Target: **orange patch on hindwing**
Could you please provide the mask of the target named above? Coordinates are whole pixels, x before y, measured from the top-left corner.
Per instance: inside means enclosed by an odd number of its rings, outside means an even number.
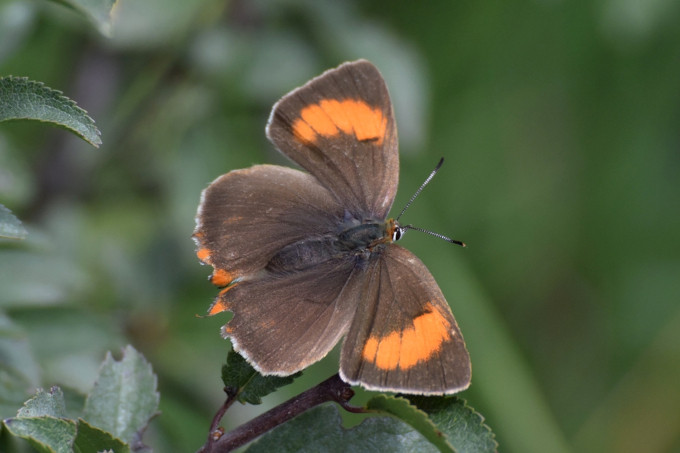
[[[376,367],[385,370],[393,370],[397,368],[404,370],[411,368],[419,362],[427,360],[439,351],[443,343],[451,337],[450,323],[441,313],[428,303],[426,307],[427,312],[419,316],[413,320],[413,326],[400,332],[396,331],[383,337],[373,336],[369,337],[362,351],[362,356],[365,360],[375,363]]]
[[[226,311],[230,310],[230,306],[228,304],[224,299],[224,295],[230,290],[236,286],[237,286],[237,283],[229,286],[220,291],[215,301],[208,311],[208,315],[210,316]]]
[[[213,284],[217,286],[222,287],[229,285],[234,278],[233,278],[232,274],[222,269],[215,269],[210,279]]]
[[[209,262],[208,261],[210,257],[210,250],[204,247],[203,248],[199,248],[197,251],[197,255],[199,259],[200,260],[205,262]]]
[[[380,107],[373,108],[363,101],[350,99],[341,101],[333,99],[324,99],[317,104],[313,104],[303,108],[298,119],[294,121],[292,128],[295,135],[304,142],[314,142],[319,135],[325,137],[332,137],[337,135],[341,132],[348,135],[355,135],[358,141],[375,140],[378,145],[382,145],[387,126],[387,120],[384,116]]]

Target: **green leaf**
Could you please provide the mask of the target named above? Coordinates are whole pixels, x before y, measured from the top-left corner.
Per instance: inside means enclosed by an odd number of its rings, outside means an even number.
[[[64,395],[59,387],[53,386],[48,394],[42,388],[38,389],[36,396],[25,402],[23,407],[18,411],[17,417],[33,417],[48,416],[58,418],[67,418],[65,406]]]
[[[75,102],[62,95],[62,92],[45,87],[42,83],[30,81],[26,78],[8,76],[0,79],[0,122],[14,120],[34,120],[48,123],[54,126],[69,130],[97,148],[101,143],[100,134],[93,121],[84,110],[78,107]]]
[[[444,435],[433,422],[429,419],[427,414],[410,403],[408,399],[400,397],[382,395],[378,395],[367,402],[365,409],[390,414],[407,423],[416,430],[443,453],[455,453],[455,451]]]
[[[100,33],[107,37],[111,37],[112,27],[112,21],[111,12],[117,0],[51,0],[57,3],[64,5],[78,12],[86,17],[96,25]]]
[[[21,222],[13,215],[9,209],[0,204],[0,237],[15,239],[24,239],[27,233]]]
[[[76,432],[76,424],[72,420],[57,418],[50,416],[41,416],[39,417],[20,417],[4,420],[4,424],[11,434],[26,439],[35,449],[41,453],[73,453],[72,447]]]
[[[87,287],[89,275],[67,256],[52,254],[46,254],[20,250],[4,250],[0,257],[0,307],[6,308],[19,307],[24,308],[31,305],[38,305],[42,306],[59,304],[71,301],[79,295]]]
[[[29,395],[27,390],[37,387],[40,382],[40,368],[31,348],[26,333],[0,311],[0,417],[16,416],[16,408],[22,404]]]
[[[92,425],[110,433],[124,442],[130,444],[138,442],[151,417],[156,414],[159,402],[159,395],[157,391],[157,380],[149,363],[131,346],[127,346],[123,352],[123,358],[118,362],[108,353],[103,363],[93,389],[87,398],[83,418]]]
[[[227,388],[237,389],[237,398],[239,402],[257,405],[262,403],[261,398],[275,391],[279,388],[292,383],[294,379],[300,376],[301,372],[296,373],[290,376],[283,377],[275,376],[264,376],[259,373],[238,353],[233,350],[228,353],[227,362],[222,368],[222,380]]]
[[[364,408],[368,410],[389,413],[392,417],[373,417],[365,420],[359,425],[350,429],[344,429],[336,407],[332,405],[324,405],[310,410],[264,435],[247,449],[247,453],[257,453],[271,451],[284,452],[396,452],[421,452],[490,453],[496,451],[497,445],[489,428],[482,423],[483,418],[466,405],[464,401],[454,397],[395,397],[380,395],[371,399]]]
[[[427,413],[429,418],[447,437],[449,442],[458,453],[482,453],[495,452],[498,446],[493,433],[489,427],[483,423],[484,417],[466,404],[465,400],[454,397],[432,397],[409,395],[405,397],[419,409]]]
[[[436,453],[436,449],[417,432],[404,423],[391,417],[374,417],[366,419],[359,425],[349,429],[343,428],[339,412],[336,406],[328,404],[314,408],[262,436],[259,440],[247,449],[247,453],[262,453],[275,451],[279,453],[305,452],[344,453],[380,452],[399,453]]]
[[[96,453],[106,451],[111,451],[117,453],[130,453],[130,447],[119,439],[116,438],[109,433],[93,426],[89,424],[81,418],[78,422],[78,427],[77,436],[74,443],[74,449],[75,453]]]

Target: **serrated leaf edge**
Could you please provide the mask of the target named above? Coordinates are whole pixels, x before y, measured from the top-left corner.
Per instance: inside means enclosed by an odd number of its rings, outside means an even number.
[[[237,392],[235,398],[243,405],[247,404],[256,405],[262,404],[262,398],[273,392],[269,392],[267,395],[257,396],[257,403],[253,403],[241,398],[242,393],[246,390],[248,386],[258,375],[265,379],[270,377],[273,378],[285,379],[289,378],[292,379],[290,383],[279,386],[277,386],[277,389],[290,384],[303,373],[300,371],[288,376],[263,375],[256,369],[253,366],[242,354],[233,349],[228,353],[226,362],[223,366],[223,369],[230,366],[229,360],[229,356],[233,354],[239,357],[248,366],[252,368],[253,372],[244,385],[237,388]],[[225,382],[225,386],[227,386]]]
[[[95,125],[96,123],[94,119],[90,117],[87,111],[79,106],[77,104],[74,100],[64,95],[62,91],[48,87],[42,82],[31,80],[27,77],[8,75],[10,76],[0,77],[0,82],[5,80],[14,81],[21,81],[37,87],[41,91],[47,93],[56,94],[60,99],[80,113],[82,113],[88,121],[90,125],[94,126],[95,133],[99,141],[93,142],[71,127],[67,127],[59,123],[26,116],[22,117],[18,117],[0,120],[0,122],[5,122],[21,120],[30,120],[59,126],[73,132],[87,142],[98,148],[101,143],[101,139],[98,138],[102,134]]]
[[[114,359],[111,351],[107,351],[105,357],[98,370],[97,377],[93,386],[93,390],[99,382],[101,375],[101,371],[110,363],[122,363],[129,351],[131,351],[139,356],[150,370],[154,381],[154,395],[156,396],[157,404],[160,402],[160,394],[158,391],[158,378],[151,364],[142,353],[136,350],[132,345],[128,344],[122,350],[122,355],[120,362]],[[154,413],[150,415],[144,424],[139,430],[135,431],[135,439],[129,443],[123,442],[130,446],[131,450],[134,450],[133,444],[142,443],[143,435],[148,427],[150,421],[161,413],[157,408]],[[93,392],[94,391],[90,391],[87,396],[85,401],[83,415],[87,416],[87,409],[90,398]],[[96,426],[85,420],[87,424],[103,431],[108,432],[115,438],[120,439],[112,433],[111,433]]]
[[[109,434],[113,439],[118,441],[122,444],[126,446],[131,450],[132,449],[129,443],[127,443],[112,433],[108,431],[104,430],[89,423],[85,420],[79,417],[75,422],[77,430],[74,439],[74,445],[80,431],[80,423],[87,425],[89,429],[100,431],[104,433]]]
[[[457,397],[459,401],[463,403],[464,408],[469,409],[472,413],[477,415],[480,419],[480,426],[487,430],[491,436],[491,440],[494,441],[495,446],[496,451],[499,445],[495,437],[496,436],[493,430],[484,422],[485,418],[481,413],[475,410],[472,406],[468,405],[467,400]]]
[[[63,393],[60,387],[56,386],[52,386],[49,391],[45,391],[45,388],[40,387],[36,389],[36,394],[27,400],[23,403],[21,408],[17,412],[17,416],[11,418],[36,418],[46,416],[44,417],[49,417],[70,420],[72,420],[67,417],[57,417],[50,415],[45,414],[37,416],[24,416],[19,413],[24,409],[29,409],[28,406],[29,403],[39,397],[40,393],[42,392],[47,395],[54,395],[54,392],[59,391],[63,400]]]
[[[47,415],[42,416],[22,417],[14,417],[2,420],[4,427],[14,436],[22,438],[22,439],[31,440],[53,452],[55,451],[48,445],[36,439],[35,437],[22,435],[15,433],[11,428],[11,424],[13,420],[24,420],[47,419],[52,419],[61,421],[72,424],[75,428],[74,433],[69,445],[72,450],[75,439],[77,435],[77,424],[74,420],[66,418],[55,417]]]
[[[454,395],[449,396],[444,398],[454,398],[458,401],[462,403],[463,409],[468,410],[473,414],[480,418],[480,426],[487,431],[490,435],[491,439],[494,443],[496,451],[499,445],[495,437],[496,437],[495,432],[484,422],[485,418],[481,413],[475,410],[472,406],[468,405],[467,400]],[[421,395],[410,395],[416,397]]]
[[[448,436],[442,431],[437,426],[429,417],[427,413],[413,404],[406,398],[399,396],[390,396],[382,394],[375,396],[369,400],[364,408],[368,412],[384,414],[399,420],[407,424],[422,435],[428,442],[436,448],[442,451],[437,445],[433,443],[415,426],[397,415],[385,410],[377,409],[369,409],[368,407],[371,402],[372,401],[380,399],[390,400],[390,399],[401,402],[405,402],[408,407],[423,416],[427,422],[431,425],[436,435],[442,439],[450,449],[450,451],[456,453],[457,451],[448,440]]]

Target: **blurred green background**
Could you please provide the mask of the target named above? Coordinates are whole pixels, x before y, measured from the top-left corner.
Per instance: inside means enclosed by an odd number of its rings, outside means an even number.
[[[283,94],[344,61],[367,57],[382,71],[391,93],[399,126],[402,171],[395,211],[400,209],[443,155],[445,166],[405,215],[405,221],[467,242],[467,250],[452,246],[413,231],[401,243],[425,261],[451,304],[472,355],[473,382],[462,396],[486,417],[504,452],[680,452],[680,1],[666,0],[431,2],[276,0],[119,0],[113,11],[112,39],[107,38],[77,13],[48,1],[0,1],[0,75],[25,76],[65,92],[96,120],[104,143],[98,150],[66,132],[33,123],[0,124],[0,201],[24,221],[30,234],[25,241],[0,241],[0,417],[10,417],[37,386],[59,385],[83,393],[91,387],[104,353],[130,343],[143,352],[158,374],[162,415],[154,420],[144,439],[159,452],[193,452],[204,443],[209,421],[223,400],[220,369],[230,345],[218,335],[229,315],[201,319],[217,292],[206,280],[211,270],[198,264],[191,235],[200,191],[222,173],[261,162],[286,163],[266,140],[264,128],[271,107]],[[338,371],[338,349],[310,369],[294,385],[266,398],[262,406],[234,406],[224,421],[231,428]]]

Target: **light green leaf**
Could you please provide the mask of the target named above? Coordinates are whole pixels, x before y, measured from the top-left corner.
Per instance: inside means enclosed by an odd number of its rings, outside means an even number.
[[[22,46],[32,33],[38,14],[37,15],[38,4],[16,0],[14,1],[4,1],[0,2],[0,62],[9,57]]]
[[[405,397],[419,409],[425,412],[438,429],[446,435],[448,441],[454,448],[457,453],[486,453],[495,452],[498,445],[490,428],[485,424],[483,416],[467,405],[465,401],[456,397],[430,397],[410,395]],[[403,419],[413,426],[408,420]]]
[[[11,434],[26,439],[39,453],[73,453],[72,447],[76,432],[76,424],[71,420],[46,416],[39,417],[20,417],[4,420],[4,424]]]
[[[87,287],[89,276],[72,261],[63,256],[50,255],[20,250],[4,250],[0,257],[0,307],[25,307],[33,305],[38,305],[42,306],[59,304],[71,301]]]
[[[112,19],[111,14],[117,0],[51,0],[57,3],[64,5],[78,12],[86,17],[96,25],[100,33],[107,37],[111,37],[112,31]]]
[[[14,239],[23,239],[27,233],[22,224],[11,212],[9,209],[0,204],[0,237],[4,237]]]
[[[18,411],[17,417],[33,417],[48,416],[56,418],[67,418],[65,406],[64,395],[59,387],[55,386],[51,388],[50,392],[45,392],[42,388],[38,389],[36,396],[25,402],[23,407]]]
[[[103,363],[93,389],[87,397],[83,419],[94,426],[112,434],[126,443],[131,443],[139,440],[151,417],[156,414],[159,402],[159,395],[157,391],[157,379],[146,359],[131,346],[127,346],[123,352],[123,358],[118,362],[108,353]]]
[[[240,355],[233,350],[228,353],[227,362],[222,368],[222,380],[227,388],[237,389],[238,394],[237,399],[242,403],[249,403],[255,405],[263,403],[261,398],[275,391],[280,387],[291,384],[295,378],[299,377],[303,373],[299,372],[287,377],[269,376],[264,376],[259,373]]]
[[[78,422],[78,427],[77,436],[74,443],[74,447],[75,453],[95,453],[107,451],[111,451],[117,453],[130,453],[130,447],[119,439],[115,438],[109,433],[93,426],[81,419]]]
[[[247,453],[262,453],[275,451],[279,453],[316,453],[320,452],[329,453],[380,453],[437,453],[436,449],[417,432],[404,423],[391,417],[374,417],[366,419],[359,425],[349,429],[343,428],[337,406],[328,404],[310,410],[264,435],[247,449]]]
[[[62,92],[45,87],[42,83],[31,81],[26,78],[8,76],[0,79],[0,122],[15,120],[32,120],[49,123],[54,126],[71,131],[97,148],[101,144],[100,133],[93,121],[84,110],[78,107],[75,102],[62,95]]]
[[[407,423],[417,431],[443,453],[455,453],[451,444],[447,441],[446,437],[430,419],[428,419],[428,415],[404,398],[382,395],[378,395],[367,402],[365,409],[390,414]]]
[[[26,333],[7,316],[0,312],[0,404],[13,406],[13,410],[9,412],[2,410],[3,414],[12,416],[16,414],[16,408],[26,400],[28,389],[37,387],[40,382],[40,368],[31,348]]]

